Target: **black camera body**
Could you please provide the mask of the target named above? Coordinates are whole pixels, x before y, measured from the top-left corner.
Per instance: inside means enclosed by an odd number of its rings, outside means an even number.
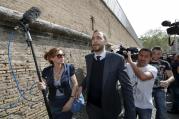
[[[136,47],[132,47],[126,48],[121,45],[119,48],[119,51],[115,52],[117,53],[123,56],[124,56],[125,59],[129,58],[128,57],[127,52],[131,52],[131,57],[135,62],[137,60],[138,52],[139,52],[137,48]]]
[[[167,29],[167,33],[170,35],[179,35],[179,26],[177,25],[175,26],[173,26]]]
[[[167,34],[170,35],[179,35],[179,22],[176,22],[172,23],[169,21],[163,21],[162,24],[162,26],[167,26],[170,28],[167,28]]]

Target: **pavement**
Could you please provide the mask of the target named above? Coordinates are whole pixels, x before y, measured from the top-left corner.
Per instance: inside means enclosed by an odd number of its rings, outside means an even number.
[[[170,94],[168,92],[167,96],[167,100],[166,98],[167,102],[166,100],[167,110],[170,110],[172,106],[172,98]],[[167,113],[168,118],[166,119],[179,119],[179,114],[173,114]],[[153,111],[154,109],[152,119],[155,119],[155,114],[156,110],[154,107]]]
[[[85,109],[84,107],[83,111],[82,111],[79,113],[75,114],[73,118],[71,119],[88,119],[87,116],[86,111],[85,113]],[[166,102],[167,106],[167,110],[171,109],[172,103],[172,99],[170,94],[167,94],[167,101]],[[167,113],[168,118],[166,119],[179,119],[179,114],[171,114]],[[152,119],[155,119],[155,114],[156,110],[154,106],[152,114]],[[125,119],[123,118],[118,118],[121,119]]]

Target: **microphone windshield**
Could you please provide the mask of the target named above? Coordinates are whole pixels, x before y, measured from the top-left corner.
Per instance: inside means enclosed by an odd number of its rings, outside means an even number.
[[[163,21],[162,23],[162,26],[171,26],[171,22],[166,20],[167,21]]]
[[[30,9],[26,11],[23,15],[23,18],[19,21],[21,21],[25,24],[33,23],[40,15],[41,13],[40,9],[36,7],[31,7]]]

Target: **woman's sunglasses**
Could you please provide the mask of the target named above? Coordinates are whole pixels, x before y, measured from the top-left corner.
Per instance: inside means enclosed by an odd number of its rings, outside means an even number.
[[[57,57],[60,58],[64,57],[66,55],[64,54],[58,54]]]

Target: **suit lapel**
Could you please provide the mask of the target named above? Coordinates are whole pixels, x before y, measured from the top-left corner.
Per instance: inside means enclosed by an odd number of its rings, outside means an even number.
[[[92,55],[88,55],[90,56],[86,58],[87,68],[88,75],[87,73],[88,76],[87,77],[87,87],[89,87],[89,78],[90,80],[92,66],[94,54],[90,54]]]
[[[108,74],[110,73],[108,73],[110,69],[109,70],[110,66],[111,62],[110,64],[111,60],[110,56],[111,58],[111,56],[109,52],[106,52],[106,55],[104,64],[103,77],[103,90],[105,85],[105,84],[108,77]]]

